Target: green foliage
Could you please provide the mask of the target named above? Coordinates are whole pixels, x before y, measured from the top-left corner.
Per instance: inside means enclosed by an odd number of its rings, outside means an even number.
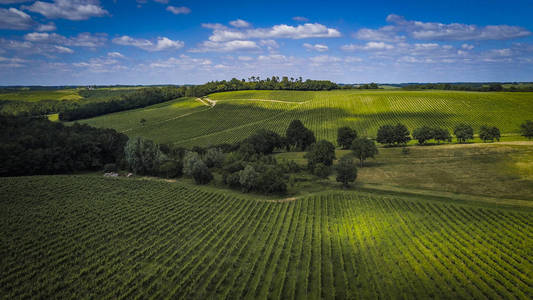
[[[501,136],[499,129],[497,127],[493,127],[485,126],[485,125],[480,127],[479,136],[484,142],[491,141],[491,142],[495,140],[499,141]]]
[[[320,178],[324,179],[328,177],[331,173],[331,167],[322,163],[317,163],[314,167],[312,171],[313,174]]]
[[[243,143],[248,143],[253,149],[253,154],[247,145],[244,151],[247,155],[260,154],[266,155],[267,154],[271,154],[274,150],[274,149],[282,147],[282,139],[280,135],[270,130],[260,129],[252,135],[244,140]]]
[[[160,164],[166,159],[165,155],[160,151],[159,146],[152,141],[138,137],[129,139],[124,149],[124,157],[129,167],[129,169],[135,173],[145,175],[155,175],[158,173]]]
[[[103,170],[104,173],[115,172],[117,171],[117,165],[113,163],[109,163],[104,165]]]
[[[520,131],[521,135],[529,139],[533,138],[533,121],[529,120],[526,121],[520,125]]]
[[[353,141],[353,142],[351,146],[352,154],[360,160],[360,166],[363,167],[363,162],[368,158],[374,158],[375,155],[378,154],[378,149],[375,143],[371,140],[367,138],[358,138]]]
[[[192,167],[191,174],[196,184],[198,184],[202,185],[207,184],[213,179],[213,175],[212,174],[206,165],[202,160],[197,160],[193,163]]]
[[[206,153],[204,159],[206,165],[210,168],[214,167],[221,168],[224,162],[225,156],[221,149],[217,148],[211,148],[206,151]]]
[[[435,133],[434,129],[431,128],[426,126],[422,126],[424,127],[416,128],[413,132],[413,138],[418,141],[418,143],[422,145],[426,143],[426,141],[433,139],[435,137]]]
[[[244,170],[239,171],[239,183],[242,188],[243,192],[248,192],[252,190],[258,189],[258,185],[260,174],[255,171],[252,165],[247,165]]]
[[[289,125],[286,131],[287,147],[293,147],[298,150],[305,150],[316,141],[314,134],[311,130],[307,129],[300,120],[293,120]]]
[[[124,156],[124,147],[128,137],[111,129],[99,129],[84,125],[65,126],[42,118],[0,117],[0,176],[16,176],[38,174],[48,174],[69,173],[77,171],[101,170],[105,164],[115,163],[119,164]]]
[[[436,127],[438,128],[433,128],[433,135],[434,133],[433,139],[439,143],[443,141],[451,142],[452,140],[452,138],[448,130],[444,128],[440,128]]]
[[[189,151],[187,151],[184,156],[183,161],[183,174],[187,175],[188,176],[192,176],[193,172],[194,165],[199,161],[201,160],[200,157],[197,152]]]
[[[474,131],[472,127],[470,125],[464,124],[458,124],[454,129],[454,133],[459,143],[464,143],[469,140],[473,139],[474,135]]]
[[[357,138],[357,132],[353,129],[347,126],[343,126],[338,129],[337,134],[337,144],[340,146],[344,149],[349,149],[352,144],[353,140]]]
[[[390,145],[398,145],[405,144],[410,141],[410,132],[404,124],[399,123],[395,125],[383,125],[378,129],[377,136],[376,140],[380,143]]]
[[[349,156],[343,156],[339,161],[335,168],[337,173],[336,181],[342,183],[343,187],[349,187],[350,183],[354,182],[357,177],[357,169],[356,165],[353,161]]]
[[[321,163],[327,166],[331,166],[335,157],[335,146],[330,142],[325,140],[321,140],[311,146],[308,152],[304,156],[308,161],[308,166],[309,170],[313,171],[316,164]]]
[[[159,176],[166,178],[176,178],[181,176],[183,172],[183,165],[180,161],[174,160],[164,160],[166,161],[162,162],[159,168]]]

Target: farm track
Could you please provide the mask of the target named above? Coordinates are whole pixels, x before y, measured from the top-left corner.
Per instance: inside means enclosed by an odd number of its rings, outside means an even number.
[[[196,299],[217,298],[324,299],[345,298],[448,298],[532,299],[533,295],[533,215],[530,211],[466,205],[451,199],[448,203],[401,196],[342,191],[311,195],[278,203],[259,201],[178,183],[155,180],[112,179],[93,176],[36,176],[15,178],[0,178],[0,187],[4,192],[0,198],[0,295],[4,298],[56,298],[143,299],[178,298]]]

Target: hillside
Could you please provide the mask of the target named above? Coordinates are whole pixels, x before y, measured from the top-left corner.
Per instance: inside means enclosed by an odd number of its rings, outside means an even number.
[[[470,204],[426,198],[346,192],[319,193],[294,201],[278,203],[191,186],[187,184],[149,180],[104,178],[100,176],[36,176],[32,177],[0,178],[0,223],[3,233],[0,237],[0,293],[7,298],[151,298],[300,298],[434,298],[516,298],[527,299],[532,297],[531,260],[532,214],[520,209],[503,209],[483,204]]]
[[[375,137],[378,127],[384,124],[402,122],[411,130],[424,125],[445,127],[451,130],[459,123],[469,123],[476,129],[485,124],[499,127],[507,141],[521,139],[518,135],[519,124],[533,115],[533,99],[530,93],[502,93],[443,91],[409,91],[387,90],[372,91],[346,90],[329,91],[240,91],[211,94],[208,98],[216,101],[216,106],[201,112],[179,118],[184,112],[173,108],[171,103],[167,103],[168,112],[164,109],[165,103],[155,107],[147,107],[135,112],[123,112],[107,116],[79,121],[97,126],[114,128],[131,136],[140,135],[162,143],[172,143],[185,146],[204,145],[239,141],[259,128],[267,128],[282,134],[292,119],[299,119],[314,132],[318,139],[325,139],[335,142],[337,128],[345,125],[354,127],[362,135]],[[146,123],[143,127],[139,122],[143,115],[142,110],[146,110]],[[137,127],[124,126],[124,120],[129,118],[131,124],[137,123]],[[150,113],[154,108],[158,108],[158,113]]]

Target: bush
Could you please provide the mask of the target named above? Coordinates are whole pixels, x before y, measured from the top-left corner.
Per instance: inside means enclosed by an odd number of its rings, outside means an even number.
[[[213,178],[213,176],[203,161],[199,160],[193,164],[192,171],[192,176],[196,184],[208,184]]]
[[[109,164],[105,164],[103,168],[103,172],[108,173],[112,172],[116,172],[117,171],[117,167],[116,164],[112,163],[107,163]]]
[[[338,164],[336,167],[337,174],[336,179],[337,182],[341,182],[343,185],[343,187],[348,187],[351,182],[354,182],[357,177],[357,168],[355,164],[352,159],[347,156],[345,156],[340,159]]]
[[[320,178],[324,179],[328,177],[331,173],[331,168],[322,163],[317,163],[319,164],[316,164],[313,170],[313,174]]]
[[[344,149],[349,149],[352,144],[353,140],[357,138],[357,132],[353,129],[349,127],[345,126],[346,127],[341,127],[338,129],[337,136],[337,144]]]

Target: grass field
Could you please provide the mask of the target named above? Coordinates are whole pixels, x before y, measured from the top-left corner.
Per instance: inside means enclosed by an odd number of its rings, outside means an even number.
[[[333,192],[316,194],[294,201],[279,203],[258,200],[246,195],[240,196],[232,192],[221,193],[180,183],[131,179],[108,179],[94,175],[74,176],[40,176],[20,178],[0,178],[0,294],[6,298],[180,298],[317,299],[367,298],[531,299],[533,295],[533,212],[523,209],[500,209],[487,206],[392,195],[386,196],[361,192]]]
[[[337,128],[345,125],[356,128],[360,135],[375,137],[377,129],[383,124],[402,122],[411,130],[424,125],[445,127],[451,130],[459,123],[470,123],[476,131],[483,124],[499,127],[506,140],[520,140],[518,133],[519,125],[533,115],[533,93],[493,93],[446,91],[409,91],[387,90],[372,91],[350,90],[336,90],[334,91],[240,91],[211,94],[209,98],[217,101],[216,106],[211,109],[185,117],[170,120],[164,124],[157,123],[153,126],[148,125],[127,132],[130,136],[141,135],[159,142],[179,144],[185,146],[204,145],[238,141],[249,135],[259,128],[267,128],[283,134],[292,119],[301,119],[305,125],[314,131],[317,138],[335,141]],[[124,122],[130,116],[129,111],[100,118],[80,121],[97,126],[110,127],[125,131]],[[142,115],[142,110],[135,112],[133,123]],[[160,114],[170,115],[162,106],[158,106]],[[173,116],[178,116],[183,112],[173,111]],[[152,115],[152,119],[157,120],[158,116]],[[144,109],[150,111],[154,107],[148,107]]]
[[[83,98],[83,97],[79,95],[77,89],[61,89],[57,90],[21,90],[10,92],[4,93],[0,93],[0,100],[16,100],[34,102],[44,100],[79,100]]]
[[[379,148],[380,153],[373,159],[368,159],[363,168],[359,168],[356,185],[364,186],[369,183],[374,189],[380,187],[385,190],[400,188],[406,191],[422,190],[437,196],[440,192],[449,193],[477,196],[500,198],[501,202],[514,202],[510,199],[529,200],[533,207],[533,159],[533,143],[525,142],[507,142],[503,143],[441,145],[437,146],[409,146],[409,154],[402,154],[402,148]],[[327,188],[334,188],[337,184],[333,175],[328,180],[305,182],[294,189],[301,191],[315,191]],[[308,164],[304,156],[305,152],[285,152],[276,154],[277,160],[290,159],[304,167]],[[336,150],[336,158],[352,153],[350,150]]]

